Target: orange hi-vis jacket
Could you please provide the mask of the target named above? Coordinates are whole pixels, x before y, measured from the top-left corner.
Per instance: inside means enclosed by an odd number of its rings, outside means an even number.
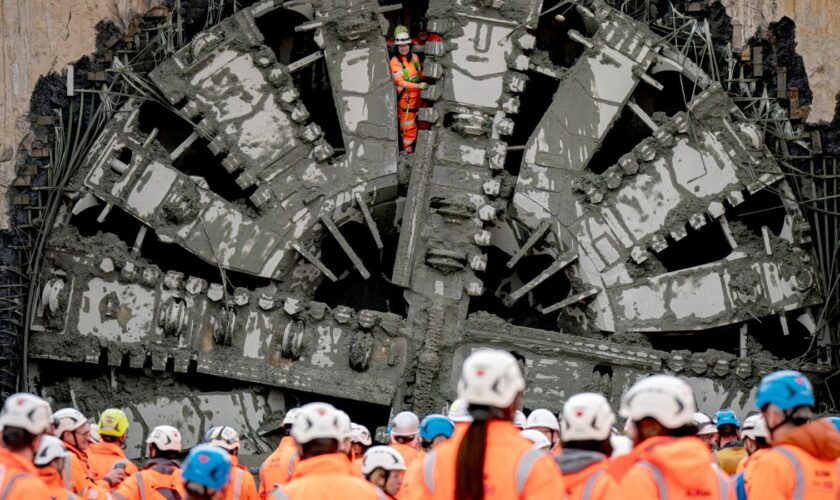
[[[186,497],[180,469],[178,463],[170,460],[162,459],[151,459],[145,463],[142,470],[126,478],[114,492],[114,496],[119,500],[168,500],[176,494],[182,498]]]
[[[65,466],[62,472],[65,488],[82,497],[87,498],[95,498],[107,494],[110,490],[110,486],[104,481],[95,481],[89,468],[87,452],[78,449],[70,443],[63,441],[63,443],[68,452],[68,459],[65,460]]]
[[[88,463],[90,472],[94,480],[101,481],[111,470],[114,465],[118,463],[125,463],[126,476],[134,475],[138,470],[137,466],[125,457],[123,449],[117,443],[102,442],[91,444],[87,450]],[[111,486],[115,489],[118,485],[116,484]]]
[[[353,476],[348,457],[342,453],[332,453],[301,460],[297,465],[292,480],[288,483],[279,487],[271,493],[270,498],[277,500],[331,500],[339,498],[343,500],[374,500],[385,499],[384,493],[373,485],[361,478]]]
[[[606,500],[614,498],[618,493],[618,485],[611,475],[607,473],[608,458],[601,453],[570,448],[565,448],[560,455],[554,457],[560,469],[566,484],[566,499],[571,500]]]
[[[297,447],[293,437],[287,436],[282,438],[277,448],[263,463],[260,468],[259,475],[259,495],[261,499],[267,498],[268,494],[279,485],[287,483],[290,479],[291,475],[289,472],[289,463],[293,456],[297,456]]]
[[[686,437],[680,438],[657,436],[648,439],[639,444],[633,452],[636,460],[633,466],[623,477],[619,484],[620,490],[631,494],[634,500],[658,500],[666,497],[670,500],[697,499],[716,500],[735,499],[735,492],[729,479],[717,466],[707,446],[697,437]]]
[[[393,443],[388,446],[398,451],[403,458],[405,462],[407,467],[413,462],[419,453],[417,448],[407,445],[399,443]]]
[[[767,448],[762,448],[757,450],[751,455],[747,457],[739,463],[736,473],[742,473],[746,471],[748,467],[763,456],[768,450]]]
[[[0,446],[0,499],[7,500],[23,500],[46,499],[51,498],[50,489],[38,476],[38,471],[31,461]]]
[[[232,455],[230,457],[232,462],[231,479],[225,489],[225,500],[258,500],[259,497],[254,479],[246,467],[239,465],[238,456]]]
[[[421,92],[419,85],[423,79],[420,61],[418,55],[411,52],[408,59],[400,55],[393,56],[390,61],[390,68],[398,93],[398,111],[405,112],[411,111],[416,112],[419,107],[421,99]]]
[[[532,450],[532,442],[520,436],[519,431],[511,421],[493,420],[487,422],[487,444],[484,467],[484,500],[496,500],[518,498],[527,500],[534,499],[561,499],[565,492],[565,482],[552,456],[542,450]],[[466,432],[456,433],[449,440],[439,445],[425,457],[422,472],[423,481],[412,483],[407,500],[431,499],[455,499],[456,479],[456,467],[458,451]]]
[[[63,479],[60,473],[53,467],[48,466],[46,467],[38,468],[38,474],[41,480],[46,484],[50,491],[50,498],[54,500],[70,500],[80,498],[65,487]]]
[[[427,452],[420,450],[415,456],[411,464],[408,464],[407,468],[404,474],[400,489],[396,498],[404,499],[409,497],[412,485],[423,480],[422,474],[423,470],[423,466]]]
[[[778,443],[749,466],[749,476],[745,476],[745,489],[748,497],[756,499],[773,499],[777,498],[818,500],[827,499],[837,500],[840,496],[840,436],[828,420],[822,419],[804,425],[793,430]]]

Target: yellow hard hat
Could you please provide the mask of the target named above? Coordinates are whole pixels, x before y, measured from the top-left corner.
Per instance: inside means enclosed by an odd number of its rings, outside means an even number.
[[[106,409],[101,415],[98,425],[98,431],[101,436],[111,436],[119,438],[124,436],[129,426],[129,422],[125,413],[120,409]]]

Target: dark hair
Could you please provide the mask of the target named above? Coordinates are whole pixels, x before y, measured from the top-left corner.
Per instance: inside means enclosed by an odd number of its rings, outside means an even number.
[[[698,432],[698,427],[694,424],[689,424],[673,429],[667,428],[660,423],[655,419],[651,417],[645,417],[640,420],[636,421],[636,425],[639,431],[642,440],[657,435],[661,435],[675,437],[683,437],[696,436]],[[653,433],[648,432],[653,425],[660,430]]]
[[[158,458],[166,460],[176,460],[180,458],[184,453],[180,451],[168,450],[162,450],[158,448],[155,444],[151,443],[149,445],[150,449],[154,449],[155,453],[154,458]]]
[[[686,437],[697,436],[698,431],[698,427],[694,424],[689,424],[673,429],[665,429],[666,435],[674,437]]]
[[[413,441],[415,437],[414,435],[410,436],[393,436],[393,439],[398,443],[403,444],[407,444]]]
[[[488,421],[492,419],[511,420],[512,408],[504,409],[481,405],[474,405],[470,404],[468,410],[473,419],[468,428],[460,444],[457,455],[455,473],[456,471],[455,499],[464,500],[484,500],[484,467],[486,455]]]
[[[4,427],[2,433],[2,439],[5,447],[14,452],[17,452],[26,448],[31,448],[36,436],[22,428],[12,427]]]
[[[302,451],[301,460],[321,455],[336,453],[339,451],[339,445],[337,439],[327,438],[322,438],[320,439],[315,439],[301,445]]]
[[[609,457],[612,455],[613,449],[610,439],[600,440],[583,440],[564,442],[562,446],[564,448],[591,451],[598,452]]]
[[[725,424],[718,427],[718,435],[721,437],[733,437],[737,436],[737,427],[733,424]]]
[[[755,443],[758,449],[770,448],[771,446],[766,438],[762,437],[755,437],[753,440]]]
[[[100,436],[103,442],[112,443],[119,443],[123,438],[118,437],[109,435],[102,435]]]

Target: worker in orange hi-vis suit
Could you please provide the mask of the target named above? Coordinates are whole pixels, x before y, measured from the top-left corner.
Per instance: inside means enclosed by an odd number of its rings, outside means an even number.
[[[417,114],[421,101],[420,92],[428,87],[428,83],[422,82],[423,77],[421,63],[419,57],[411,51],[411,39],[407,28],[401,25],[396,27],[394,33],[394,39],[398,54],[391,58],[390,64],[391,72],[398,92],[398,113],[399,127],[403,150],[412,154],[417,136]]]

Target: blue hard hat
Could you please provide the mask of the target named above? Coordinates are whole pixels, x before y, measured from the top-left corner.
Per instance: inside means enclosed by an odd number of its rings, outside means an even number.
[[[836,429],[840,432],[840,417],[834,416],[828,418],[829,421],[833,424]]]
[[[420,435],[422,440],[426,441],[430,441],[439,436],[445,436],[447,439],[451,437],[454,431],[454,424],[448,417],[438,414],[432,414],[425,417],[420,424]]]
[[[814,406],[815,400],[811,384],[807,378],[802,373],[791,370],[784,370],[772,373],[762,378],[758,388],[756,405],[759,409],[763,409],[766,405],[771,403],[784,411],[790,410],[802,406]]]
[[[221,490],[230,480],[232,464],[229,454],[221,448],[207,445],[198,445],[191,450],[183,463],[181,476],[185,482],[197,483],[211,490]]]
[[[741,425],[741,422],[733,411],[729,409],[720,409],[715,415],[716,426],[719,428],[724,425],[730,424],[740,429]]]

